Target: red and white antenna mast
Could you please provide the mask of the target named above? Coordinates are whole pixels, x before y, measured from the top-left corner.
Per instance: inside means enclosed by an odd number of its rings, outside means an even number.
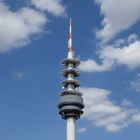
[[[68,47],[68,59],[73,59],[75,57],[73,57],[72,44],[72,21],[70,17],[69,22],[69,34]]]

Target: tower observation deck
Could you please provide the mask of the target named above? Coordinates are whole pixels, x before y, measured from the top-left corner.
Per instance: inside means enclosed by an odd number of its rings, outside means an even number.
[[[66,79],[61,82],[62,90],[59,97],[59,101],[58,105],[59,113],[63,119],[67,121],[67,140],[75,140],[75,120],[79,119],[80,117],[83,113],[83,109],[84,107],[82,95],[79,91],[78,89],[80,85],[79,81],[74,79],[80,75],[79,69],[78,71],[77,66],[81,65],[79,60],[74,58],[72,47],[72,26],[71,17],[70,19],[69,33],[68,50],[68,54],[67,58],[62,60],[62,62],[61,62],[64,68],[62,71],[62,76]]]

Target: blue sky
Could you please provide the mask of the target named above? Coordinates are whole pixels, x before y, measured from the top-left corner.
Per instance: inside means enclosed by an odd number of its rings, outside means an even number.
[[[111,140],[123,139],[132,140],[136,140],[140,138],[140,105],[139,101],[140,95],[140,40],[139,36],[140,20],[140,0],[92,0],[69,0],[65,1],[57,0],[0,0],[0,115],[0,140],[46,140],[51,138],[52,140],[61,139],[65,139],[66,135],[66,122],[59,117],[57,107],[59,94],[61,90],[60,83],[62,79],[61,74],[62,66],[61,68],[60,61],[67,56],[67,48],[69,24],[69,17],[72,17],[73,33],[73,46],[75,57],[82,59],[79,69],[81,70],[81,75],[78,79],[80,80],[85,106],[85,112],[81,119],[77,121],[76,138],[82,140],[91,140],[95,139],[100,140],[106,139]]]

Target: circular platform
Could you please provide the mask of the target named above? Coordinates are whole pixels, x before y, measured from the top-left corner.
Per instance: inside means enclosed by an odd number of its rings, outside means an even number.
[[[81,95],[82,97],[82,93],[76,90],[63,90],[62,92],[61,90],[60,96],[66,95],[70,94],[68,95],[78,94],[76,95]]]
[[[75,78],[76,77],[80,75],[80,71],[73,69],[66,69],[62,71],[62,75],[65,77],[69,76],[67,75],[69,74],[73,74]]]
[[[68,59],[63,59],[61,63],[62,65],[69,66],[67,65],[71,63],[74,64],[74,66],[79,66],[80,64],[80,60],[76,59],[70,59],[66,58]]]
[[[66,89],[68,85],[71,84],[75,87],[79,87],[80,85],[79,81],[75,80],[65,80],[61,82],[62,86],[62,87],[66,87]]]

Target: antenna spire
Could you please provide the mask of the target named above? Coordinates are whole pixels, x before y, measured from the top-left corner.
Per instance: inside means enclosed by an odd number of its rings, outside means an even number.
[[[70,16],[69,23],[69,34],[68,47],[68,58],[72,59],[73,57],[72,44],[72,20]]]

